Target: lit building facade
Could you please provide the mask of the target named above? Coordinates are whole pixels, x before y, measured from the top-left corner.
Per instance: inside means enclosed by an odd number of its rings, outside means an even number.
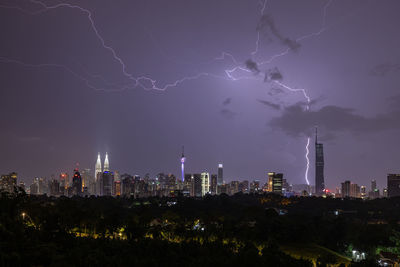
[[[202,173],[201,174],[201,196],[204,196],[210,192],[210,174],[208,172],[204,172]]]

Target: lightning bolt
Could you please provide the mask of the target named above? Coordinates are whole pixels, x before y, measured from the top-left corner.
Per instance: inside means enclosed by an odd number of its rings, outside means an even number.
[[[135,77],[133,74],[128,72],[127,65],[112,46],[108,45],[100,33],[97,27],[91,11],[80,6],[67,3],[60,3],[53,5],[49,5],[37,0],[30,0],[28,1],[39,6],[43,9],[35,12],[31,12],[16,6],[8,6],[0,5],[1,8],[16,9],[26,14],[35,15],[61,8],[75,9],[84,14],[85,14],[96,37],[104,49],[110,53],[114,61],[118,63],[121,69],[123,76],[128,79],[129,83],[113,91],[122,91],[134,88],[139,87],[145,90],[155,90],[164,91],[170,88],[175,87],[187,81],[195,80],[204,77],[210,77],[232,81],[236,81],[246,79],[261,79],[252,75],[239,76],[233,75],[237,72],[242,72],[248,74],[252,73],[244,64],[240,64],[233,55],[227,52],[222,52],[220,56],[213,59],[213,61],[230,59],[235,66],[225,70],[225,75],[223,76],[205,72],[199,73],[191,76],[187,76],[170,83],[160,86],[156,80],[146,76]],[[78,74],[68,67],[60,64],[31,64],[16,60],[4,58],[0,57],[0,62],[19,64],[28,67],[55,67],[60,68],[70,73],[77,78],[82,81],[90,88],[96,90],[111,91],[105,87],[99,88],[92,83],[88,78]],[[309,38],[318,36],[327,30],[326,21],[327,9],[334,0],[330,0],[323,6],[322,17],[322,24],[319,30],[299,37],[294,40],[297,42],[303,41]],[[292,92],[301,92],[307,102],[306,110],[309,110],[311,99],[307,93],[306,89],[293,88],[279,81],[274,81],[275,84]],[[285,50],[272,56],[269,59],[256,63],[260,66],[272,63],[275,59],[287,55],[292,49],[286,48]],[[305,156],[307,165],[306,164],[305,180],[309,186],[308,174],[310,161],[309,158],[309,151],[310,137],[307,137],[306,152]],[[258,53],[261,40],[260,35],[260,30],[257,30],[255,49],[250,54],[253,58]],[[267,7],[267,0],[260,2],[261,9],[260,10],[261,16],[263,16]],[[91,75],[92,78],[101,78],[101,76],[95,76]]]
[[[306,162],[305,181],[306,181],[307,185],[310,185],[308,178],[308,174],[310,165],[309,153],[310,137],[307,138],[307,143],[305,149],[306,147],[306,152],[305,156]]]

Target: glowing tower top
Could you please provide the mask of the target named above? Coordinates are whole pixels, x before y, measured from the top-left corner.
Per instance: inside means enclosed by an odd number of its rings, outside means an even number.
[[[95,179],[97,179],[97,175],[98,173],[102,173],[101,159],[100,154],[99,152],[98,155],[98,156],[95,167]]]
[[[110,171],[109,166],[108,153],[106,152],[104,163],[104,172],[109,171]]]

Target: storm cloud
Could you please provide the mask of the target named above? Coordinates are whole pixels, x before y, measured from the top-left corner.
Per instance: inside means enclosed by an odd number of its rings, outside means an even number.
[[[268,29],[270,31],[272,35],[276,37],[283,45],[287,46],[290,50],[297,51],[298,51],[301,46],[297,41],[284,36],[278,29],[272,17],[271,16],[266,14],[261,17],[257,27],[257,31],[261,32],[268,33]]]
[[[278,104],[277,104],[264,100],[257,99],[258,102],[266,106],[276,110],[280,110],[281,108],[282,107]]]
[[[359,134],[374,133],[386,130],[395,130],[400,129],[400,111],[395,111],[383,114],[380,114],[373,117],[368,117],[357,114],[355,110],[350,108],[345,108],[337,106],[326,106],[314,111],[308,111],[304,109],[302,104],[297,104],[285,108],[281,116],[273,118],[269,124],[272,128],[281,130],[291,136],[310,135],[313,128],[317,126],[323,129],[328,133],[333,134],[336,132],[348,132],[354,134]]]
[[[256,75],[260,73],[260,71],[256,62],[250,59],[249,59],[245,62],[247,69],[248,69]]]
[[[283,76],[279,69],[276,67],[271,69],[270,69],[266,71],[265,75],[264,82],[273,81],[279,81],[283,80]]]

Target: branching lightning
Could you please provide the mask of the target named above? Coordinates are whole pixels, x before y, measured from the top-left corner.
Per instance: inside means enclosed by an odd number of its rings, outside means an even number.
[[[252,71],[247,68],[245,64],[238,62],[233,55],[227,52],[222,52],[220,56],[213,59],[213,61],[220,60],[224,60],[228,58],[232,61],[233,67],[224,70],[225,74],[224,76],[203,72],[190,76],[186,76],[173,82],[160,86],[155,79],[145,76],[136,77],[127,70],[127,65],[112,46],[108,44],[100,33],[96,25],[92,12],[89,10],[80,6],[67,3],[60,3],[52,5],[48,5],[38,0],[30,0],[28,1],[41,7],[40,11],[31,12],[17,6],[6,6],[0,5],[0,8],[6,8],[19,10],[25,14],[36,15],[56,9],[63,8],[75,9],[84,14],[87,18],[94,33],[104,49],[108,51],[112,57],[120,66],[123,76],[128,79],[129,83],[115,90],[110,90],[104,87],[100,89],[92,83],[89,78],[79,75],[70,68],[64,65],[58,64],[31,64],[16,60],[0,57],[0,62],[19,64],[26,67],[55,67],[60,68],[70,73],[77,78],[82,81],[90,88],[95,90],[110,91],[122,91],[139,87],[145,90],[157,90],[164,91],[170,88],[176,87],[185,82],[202,78],[203,77],[210,77],[232,81],[236,81],[246,79],[257,79],[262,80],[262,78],[252,75]],[[309,38],[318,36],[327,30],[326,21],[327,9],[334,0],[329,0],[323,8],[322,15],[322,24],[320,30],[296,38],[294,42],[299,42]],[[307,102],[306,110],[309,110],[311,99],[307,93],[306,89],[293,88],[277,80],[272,81],[277,85],[292,92],[301,92]],[[256,62],[258,66],[269,64],[278,58],[287,55],[292,49],[287,47],[285,50],[272,56],[264,61]],[[308,137],[306,147],[306,165],[305,180],[309,186],[308,174],[310,161],[309,156],[310,137]],[[258,28],[254,51],[250,52],[251,57],[256,56],[259,51],[261,36],[260,30]],[[264,16],[268,0],[260,1],[260,10],[261,16]],[[239,72],[248,74],[243,76],[234,75]]]

